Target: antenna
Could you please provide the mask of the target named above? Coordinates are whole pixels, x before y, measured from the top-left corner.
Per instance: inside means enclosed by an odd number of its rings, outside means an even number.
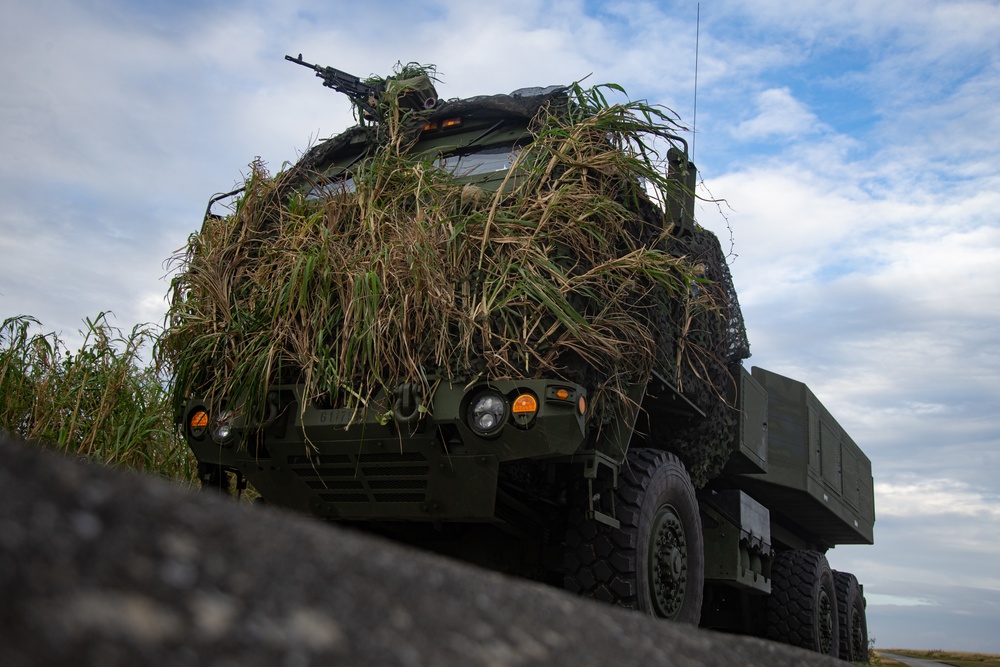
[[[694,156],[696,140],[697,106],[698,74],[699,46],[700,38],[700,1],[697,5],[696,30],[696,48],[695,59],[694,82],[694,104],[692,122],[691,161],[694,162]]]

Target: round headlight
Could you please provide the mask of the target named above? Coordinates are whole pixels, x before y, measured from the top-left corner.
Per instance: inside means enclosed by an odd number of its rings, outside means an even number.
[[[470,405],[469,416],[469,424],[473,430],[483,435],[492,433],[498,430],[506,422],[507,408],[506,402],[500,394],[489,391],[476,396]]]
[[[234,424],[235,413],[229,409],[220,413],[213,421],[211,431],[212,438],[218,443],[224,445],[228,444],[233,438],[235,433]]]

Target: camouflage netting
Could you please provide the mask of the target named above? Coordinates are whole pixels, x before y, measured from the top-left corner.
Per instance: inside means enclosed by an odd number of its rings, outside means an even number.
[[[252,165],[243,195],[230,216],[208,218],[180,256],[162,350],[176,368],[175,399],[178,405],[188,396],[245,396],[250,415],[261,413],[269,384],[301,381],[308,396],[338,405],[368,405],[403,382],[423,384],[429,397],[436,383],[559,376],[589,386],[595,419],[625,407],[627,385],[646,381],[654,367],[718,423],[731,421],[729,370],[748,350],[727,266],[714,236],[703,230],[677,240],[654,201],[679,196],[653,147],[671,140],[676,127],[661,110],[640,103],[608,104],[599,89],[572,88],[569,92],[529,98],[498,96],[449,103],[448,108],[417,114],[419,124],[432,114],[454,113],[456,104],[473,113],[488,103],[534,117],[533,142],[516,152],[505,186],[495,193],[459,183],[447,171],[406,154],[416,119],[396,115],[376,128],[357,128],[308,152],[297,166],[272,177],[259,162]],[[377,148],[352,168],[353,191],[328,189],[319,199],[306,197],[326,155],[358,135],[378,136]],[[692,453],[730,446],[710,439],[709,429],[687,435]],[[701,480],[718,455],[686,455],[695,478]]]
[[[677,386],[687,398],[706,414],[706,418],[691,427],[652,431],[649,435],[654,442],[678,454],[685,463],[696,486],[700,487],[717,474],[726,463],[738,434],[738,413],[732,406],[740,362],[751,355],[741,312],[726,259],[716,236],[707,230],[699,229],[689,236],[672,240],[673,250],[703,265],[706,282],[696,287],[706,292],[700,305],[683,299],[663,304],[656,311],[660,319],[651,329],[661,333],[657,340],[660,352],[657,366],[676,373]],[[675,359],[662,359],[673,352]]]

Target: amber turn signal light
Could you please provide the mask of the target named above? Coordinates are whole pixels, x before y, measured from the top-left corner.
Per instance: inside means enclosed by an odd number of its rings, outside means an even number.
[[[512,412],[515,414],[536,413],[538,408],[537,400],[533,395],[525,393],[526,394],[520,394],[514,401],[512,407]]]
[[[199,410],[191,414],[189,425],[190,424],[191,428],[206,428],[209,423],[209,415],[203,410]]]

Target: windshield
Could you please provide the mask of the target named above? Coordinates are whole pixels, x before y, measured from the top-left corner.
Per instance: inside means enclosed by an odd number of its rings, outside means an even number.
[[[352,176],[351,177],[331,181],[313,186],[306,196],[307,201],[352,193],[356,190]]]
[[[449,172],[457,179],[465,179],[476,176],[487,176],[508,171],[513,165],[521,148],[512,144],[500,144],[474,151],[440,157],[434,162],[437,166]],[[313,184],[306,196],[307,200],[321,199],[333,196],[355,193],[355,184],[351,175]]]
[[[453,174],[456,178],[460,178],[509,170],[512,166],[519,149],[510,145],[503,145],[486,148],[475,152],[458,155],[452,155],[441,158],[437,164]]]

